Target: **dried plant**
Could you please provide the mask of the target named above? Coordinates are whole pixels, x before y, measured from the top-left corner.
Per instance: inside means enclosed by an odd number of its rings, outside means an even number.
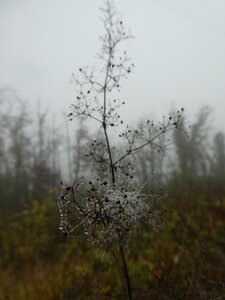
[[[77,117],[84,119],[92,119],[99,123],[104,138],[96,138],[88,144],[86,156],[92,159],[94,166],[93,176],[88,179],[76,179],[72,185],[63,185],[61,194],[57,201],[61,218],[60,227],[65,236],[77,236],[79,229],[84,232],[89,240],[94,244],[107,247],[113,243],[118,242],[124,277],[126,281],[129,299],[132,299],[131,285],[125,255],[124,247],[130,234],[136,230],[143,221],[149,221],[154,227],[159,213],[154,206],[154,197],[150,195],[143,195],[141,186],[134,188],[133,177],[133,171],[135,167],[135,154],[142,149],[149,146],[161,151],[165,145],[161,142],[167,132],[174,128],[178,128],[182,120],[181,116],[183,109],[173,114],[169,114],[168,118],[163,117],[163,121],[157,124],[148,120],[141,126],[135,130],[127,125],[118,137],[126,150],[122,154],[120,149],[112,144],[109,133],[111,129],[123,124],[118,111],[119,107],[125,103],[116,97],[122,82],[133,70],[134,66],[128,56],[126,51],[121,51],[120,48],[125,40],[132,38],[131,34],[127,32],[122,21],[111,0],[105,0],[105,6],[101,10],[103,14],[102,19],[105,31],[104,35],[100,37],[102,47],[98,57],[98,68],[83,67],[79,69],[78,75],[72,75],[77,91],[75,103],[71,105],[71,112],[68,116],[70,120]]]

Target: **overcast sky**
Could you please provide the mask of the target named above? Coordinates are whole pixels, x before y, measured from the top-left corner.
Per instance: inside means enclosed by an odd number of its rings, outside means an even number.
[[[225,126],[225,0],[115,0],[116,8],[121,12],[126,27],[130,28],[135,38],[127,43],[128,51],[136,67],[129,79],[123,86],[122,98],[126,101],[127,116],[132,120],[137,120],[144,116],[161,115],[169,111],[173,107],[184,107],[189,116],[194,115],[203,104],[210,104],[214,109],[214,115],[216,126]],[[100,18],[99,7],[103,5],[103,0],[0,0],[0,87],[9,86],[17,90],[21,97],[28,100],[32,105],[39,99],[51,106],[53,110],[57,111],[61,110],[68,111],[70,105],[73,101],[75,89],[69,81],[71,73],[75,72],[80,66],[95,63],[94,57],[100,47],[99,36],[103,30]]]

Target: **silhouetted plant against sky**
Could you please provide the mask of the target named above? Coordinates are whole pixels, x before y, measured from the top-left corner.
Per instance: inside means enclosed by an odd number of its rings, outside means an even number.
[[[137,229],[142,222],[147,220],[154,226],[157,215],[150,197],[142,193],[142,187],[134,188],[133,177],[133,171],[135,167],[135,153],[148,146],[162,151],[163,146],[161,142],[162,138],[169,130],[179,127],[181,119],[182,110],[163,118],[162,122],[156,124],[148,120],[135,129],[124,125],[119,113],[119,107],[126,103],[120,100],[117,95],[123,82],[133,70],[133,65],[126,51],[121,50],[123,42],[133,37],[125,28],[120,16],[115,9],[113,1],[106,0],[104,6],[101,10],[103,15],[102,19],[105,31],[100,38],[102,46],[98,56],[97,67],[83,67],[79,68],[78,74],[73,74],[73,78],[76,88],[77,95],[75,101],[71,106],[71,112],[68,116],[71,120],[77,117],[94,120],[98,123],[103,134],[103,138],[97,137],[87,144],[86,156],[92,159],[94,166],[94,171],[91,178],[81,179],[76,178],[73,184],[68,186],[63,185],[61,194],[58,200],[58,205],[61,217],[60,228],[66,236],[76,236],[78,228],[82,228],[88,239],[94,244],[101,246],[106,246],[116,242],[118,243],[124,277],[126,281],[129,299],[132,299],[131,287],[125,255],[124,247],[130,234]],[[120,125],[124,128],[118,135],[119,141],[113,146],[110,130]],[[87,186],[86,192],[82,190],[81,199],[77,196],[81,185]],[[122,154],[117,147],[123,142],[125,150]]]

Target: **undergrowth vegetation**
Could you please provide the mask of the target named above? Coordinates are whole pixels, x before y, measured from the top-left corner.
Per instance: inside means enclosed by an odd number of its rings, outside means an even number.
[[[55,204],[50,191],[49,196],[41,201],[33,201],[20,213],[7,217],[1,218],[0,231],[1,254],[0,263],[0,299],[95,299],[124,299],[125,293],[110,253],[94,248],[82,238],[77,239],[60,236],[56,228],[57,221]],[[208,200],[204,194],[197,195],[194,201],[182,202],[182,194],[172,198],[168,198],[165,206],[167,219],[161,231],[151,234],[150,228],[140,228],[138,237],[134,242],[128,256],[128,262],[133,289],[134,299],[223,299],[225,292],[224,252],[225,248],[225,212],[224,197],[220,199],[216,198]]]

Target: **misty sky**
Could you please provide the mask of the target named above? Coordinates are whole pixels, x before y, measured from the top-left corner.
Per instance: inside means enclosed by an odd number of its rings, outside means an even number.
[[[115,4],[122,15],[126,27],[130,28],[135,39],[129,41],[126,46],[131,57],[136,67],[128,81],[123,84],[123,89],[121,96],[125,101],[130,120],[137,120],[144,116],[160,116],[166,113],[173,107],[184,107],[189,116],[196,113],[203,104],[208,104],[214,108],[214,117],[217,127],[221,124],[225,130],[225,1],[220,0],[116,0]],[[73,86],[69,81],[71,74],[81,66],[96,64],[95,55],[100,47],[99,36],[103,31],[99,8],[103,4],[103,0],[0,0],[0,87],[9,86],[17,90],[19,95],[34,105],[38,99],[50,106],[55,111],[63,110],[68,111],[75,95]]]

